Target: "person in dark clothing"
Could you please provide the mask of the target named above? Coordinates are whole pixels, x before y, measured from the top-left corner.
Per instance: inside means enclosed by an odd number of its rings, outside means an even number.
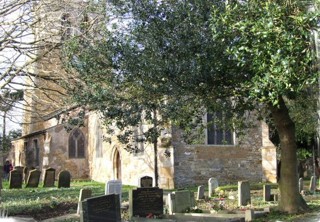
[[[13,167],[9,160],[6,160],[5,164],[3,168],[4,174],[4,179],[8,180],[9,178],[10,171],[14,168]]]

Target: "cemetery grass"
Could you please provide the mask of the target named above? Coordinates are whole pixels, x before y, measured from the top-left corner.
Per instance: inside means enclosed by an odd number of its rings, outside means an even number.
[[[8,189],[9,185],[7,181],[3,181],[3,188],[1,192],[1,202],[0,209],[4,209],[8,211],[8,216],[29,216],[38,221],[50,218],[76,213],[80,189],[87,188],[92,190],[92,196],[97,196],[104,195],[105,184],[93,181],[85,180],[71,181],[71,188],[59,188],[55,187],[49,188],[43,188],[41,183],[38,188]],[[200,212],[215,211],[218,213],[230,213],[248,208],[253,208],[256,210],[262,210],[267,207],[270,207],[271,211],[267,216],[256,220],[258,222],[277,221],[298,221],[296,220],[305,221],[301,218],[312,216],[320,211],[320,192],[317,198],[312,198],[311,194],[307,200],[310,210],[304,214],[290,215],[284,214],[277,211],[277,205],[273,202],[264,202],[262,196],[262,190],[263,184],[250,184],[252,201],[251,205],[241,208],[237,207],[237,200],[228,200],[228,196],[231,192],[235,194],[237,193],[237,185],[230,185],[219,187],[219,193],[215,197],[197,201],[195,209],[190,209],[190,211]],[[122,190],[122,201],[128,201],[128,191],[135,187],[123,185]],[[73,218],[60,220],[65,222],[74,221],[79,221],[75,218]],[[271,186],[273,191],[277,192],[277,185],[273,184]],[[196,187],[189,187],[188,189],[196,193],[197,189]],[[220,206],[220,198],[225,199],[224,206]],[[126,212],[122,212],[125,219],[128,216]]]
[[[7,181],[3,181],[3,188],[1,192],[1,209],[7,211],[9,216],[29,216],[39,221],[46,219],[68,214],[76,214],[79,195],[81,189],[87,188],[92,190],[92,196],[97,196],[104,195],[105,185],[106,184],[92,181],[71,181],[71,185],[70,188],[44,187],[40,183],[38,188],[8,189],[9,185]],[[123,198],[124,200],[128,199],[128,190],[133,188],[130,186],[123,186]]]

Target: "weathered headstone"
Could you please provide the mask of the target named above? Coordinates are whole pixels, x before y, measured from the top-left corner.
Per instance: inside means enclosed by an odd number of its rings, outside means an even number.
[[[89,189],[81,189],[80,192],[78,204],[77,210],[77,214],[81,214],[80,213],[82,210],[82,201],[84,201],[86,199],[91,197],[92,195],[92,191]]]
[[[185,213],[186,211],[187,210],[195,206],[195,203],[194,196],[193,192],[187,191],[189,190],[185,190],[183,191],[176,191],[168,194],[168,210],[169,214],[178,213]]]
[[[208,196],[211,197],[212,197],[215,191],[215,189],[219,187],[218,180],[215,178],[209,178],[208,183]]]
[[[204,195],[205,189],[203,185],[199,185],[201,186],[198,186],[197,199],[197,200],[204,199],[205,196]]]
[[[11,171],[10,170],[9,179],[9,189],[18,188],[22,188],[22,180],[23,180],[21,171],[15,170],[15,169]]]
[[[129,217],[131,218],[136,216],[139,217],[145,217],[151,214],[157,216],[162,215],[163,213],[163,190],[156,187],[152,187],[154,188],[138,188],[129,192]]]
[[[145,177],[141,177],[140,180],[140,187],[143,188],[151,188],[153,184],[153,178],[148,176],[143,176]]]
[[[264,185],[263,188],[263,200],[267,202],[267,201],[271,201],[271,186],[269,185]]]
[[[20,166],[15,166],[14,169],[21,172],[23,175],[23,171],[24,167]]]
[[[80,212],[80,221],[87,222],[121,222],[121,215],[120,208],[119,195],[117,194],[111,194],[109,195],[105,195],[97,197],[88,198],[83,201],[82,202],[82,212]]]
[[[251,203],[250,189],[250,185],[248,181],[239,181],[238,184],[238,205],[241,206],[246,206],[246,205]]]
[[[40,171],[36,169],[29,171],[29,175],[27,181],[26,187],[31,187],[33,188],[38,187],[39,184],[41,171]]]
[[[315,192],[316,188],[316,180],[315,176],[311,176],[310,180],[309,191],[313,193]]]
[[[29,167],[25,166],[23,169],[23,178],[25,183],[27,183],[28,178],[29,174],[30,171],[36,169],[33,167]]]
[[[119,180],[111,180],[107,182],[105,188],[105,192],[106,196],[108,194],[119,194],[120,202],[121,203],[122,187],[122,182]]]
[[[304,183],[303,178],[299,178],[299,193],[301,193],[304,189]]]
[[[71,176],[70,172],[66,170],[64,170],[60,172],[58,176],[58,188],[70,188],[70,184]]]
[[[53,168],[49,168],[45,170],[45,175],[44,179],[43,183],[44,182],[43,186],[46,187],[54,187],[55,179],[55,169]]]

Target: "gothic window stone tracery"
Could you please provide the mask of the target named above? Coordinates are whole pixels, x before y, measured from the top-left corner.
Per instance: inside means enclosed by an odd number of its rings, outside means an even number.
[[[70,133],[69,138],[69,158],[84,158],[85,156],[85,138],[83,134],[79,128],[77,128]]]

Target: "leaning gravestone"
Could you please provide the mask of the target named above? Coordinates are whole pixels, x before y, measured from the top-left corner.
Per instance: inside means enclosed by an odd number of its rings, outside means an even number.
[[[250,185],[248,181],[239,181],[238,184],[238,206],[246,206],[246,205],[251,203],[250,189]]]
[[[149,215],[153,215],[158,216],[163,214],[163,190],[156,187],[152,187],[154,188],[138,188],[129,192],[129,216],[130,218],[135,217],[145,217]]]
[[[153,184],[153,178],[148,176],[143,176],[145,177],[141,177],[140,180],[140,187],[143,188],[151,188]]]
[[[33,167],[29,167],[25,166],[23,169],[23,178],[25,183],[27,183],[27,181],[29,174],[30,171],[36,169]]]
[[[185,213],[186,211],[187,210],[195,206],[195,203],[194,196],[193,192],[187,191],[189,190],[185,190],[183,191],[176,191],[168,194],[168,208],[169,214],[178,213]]]
[[[204,190],[205,192],[204,187],[205,186],[201,185],[199,187],[198,185],[197,199],[197,200],[204,199],[205,195],[204,197]]]
[[[18,188],[22,188],[22,175],[21,171],[16,170],[12,170],[11,172],[10,170],[9,183],[9,189]]]
[[[39,184],[41,171],[40,171],[36,169],[29,171],[29,175],[27,181],[26,187],[31,187],[29,188],[33,187],[32,188],[38,187]]]
[[[70,172],[66,170],[64,170],[60,172],[58,176],[58,188],[70,188],[70,184],[71,176]]]
[[[81,188],[78,202],[77,213],[78,214],[80,214],[82,210],[82,201],[84,201],[86,199],[91,197],[92,195],[92,191],[89,189],[82,189]]]
[[[55,177],[55,169],[53,168],[49,168],[45,170],[45,174],[43,187],[54,187]]]
[[[88,198],[83,201],[82,202],[82,211],[80,217],[80,221],[85,222],[121,222],[121,215],[120,208],[119,195],[117,194],[111,194],[109,195],[105,195],[97,197]]]
[[[217,179],[212,177],[212,179],[211,177],[208,181],[208,196],[211,197],[212,197],[215,191],[215,189],[219,187],[218,181]]]
[[[105,192],[106,196],[108,194],[119,194],[120,202],[121,203],[122,187],[122,182],[119,180],[111,180],[107,182],[105,188]]]

